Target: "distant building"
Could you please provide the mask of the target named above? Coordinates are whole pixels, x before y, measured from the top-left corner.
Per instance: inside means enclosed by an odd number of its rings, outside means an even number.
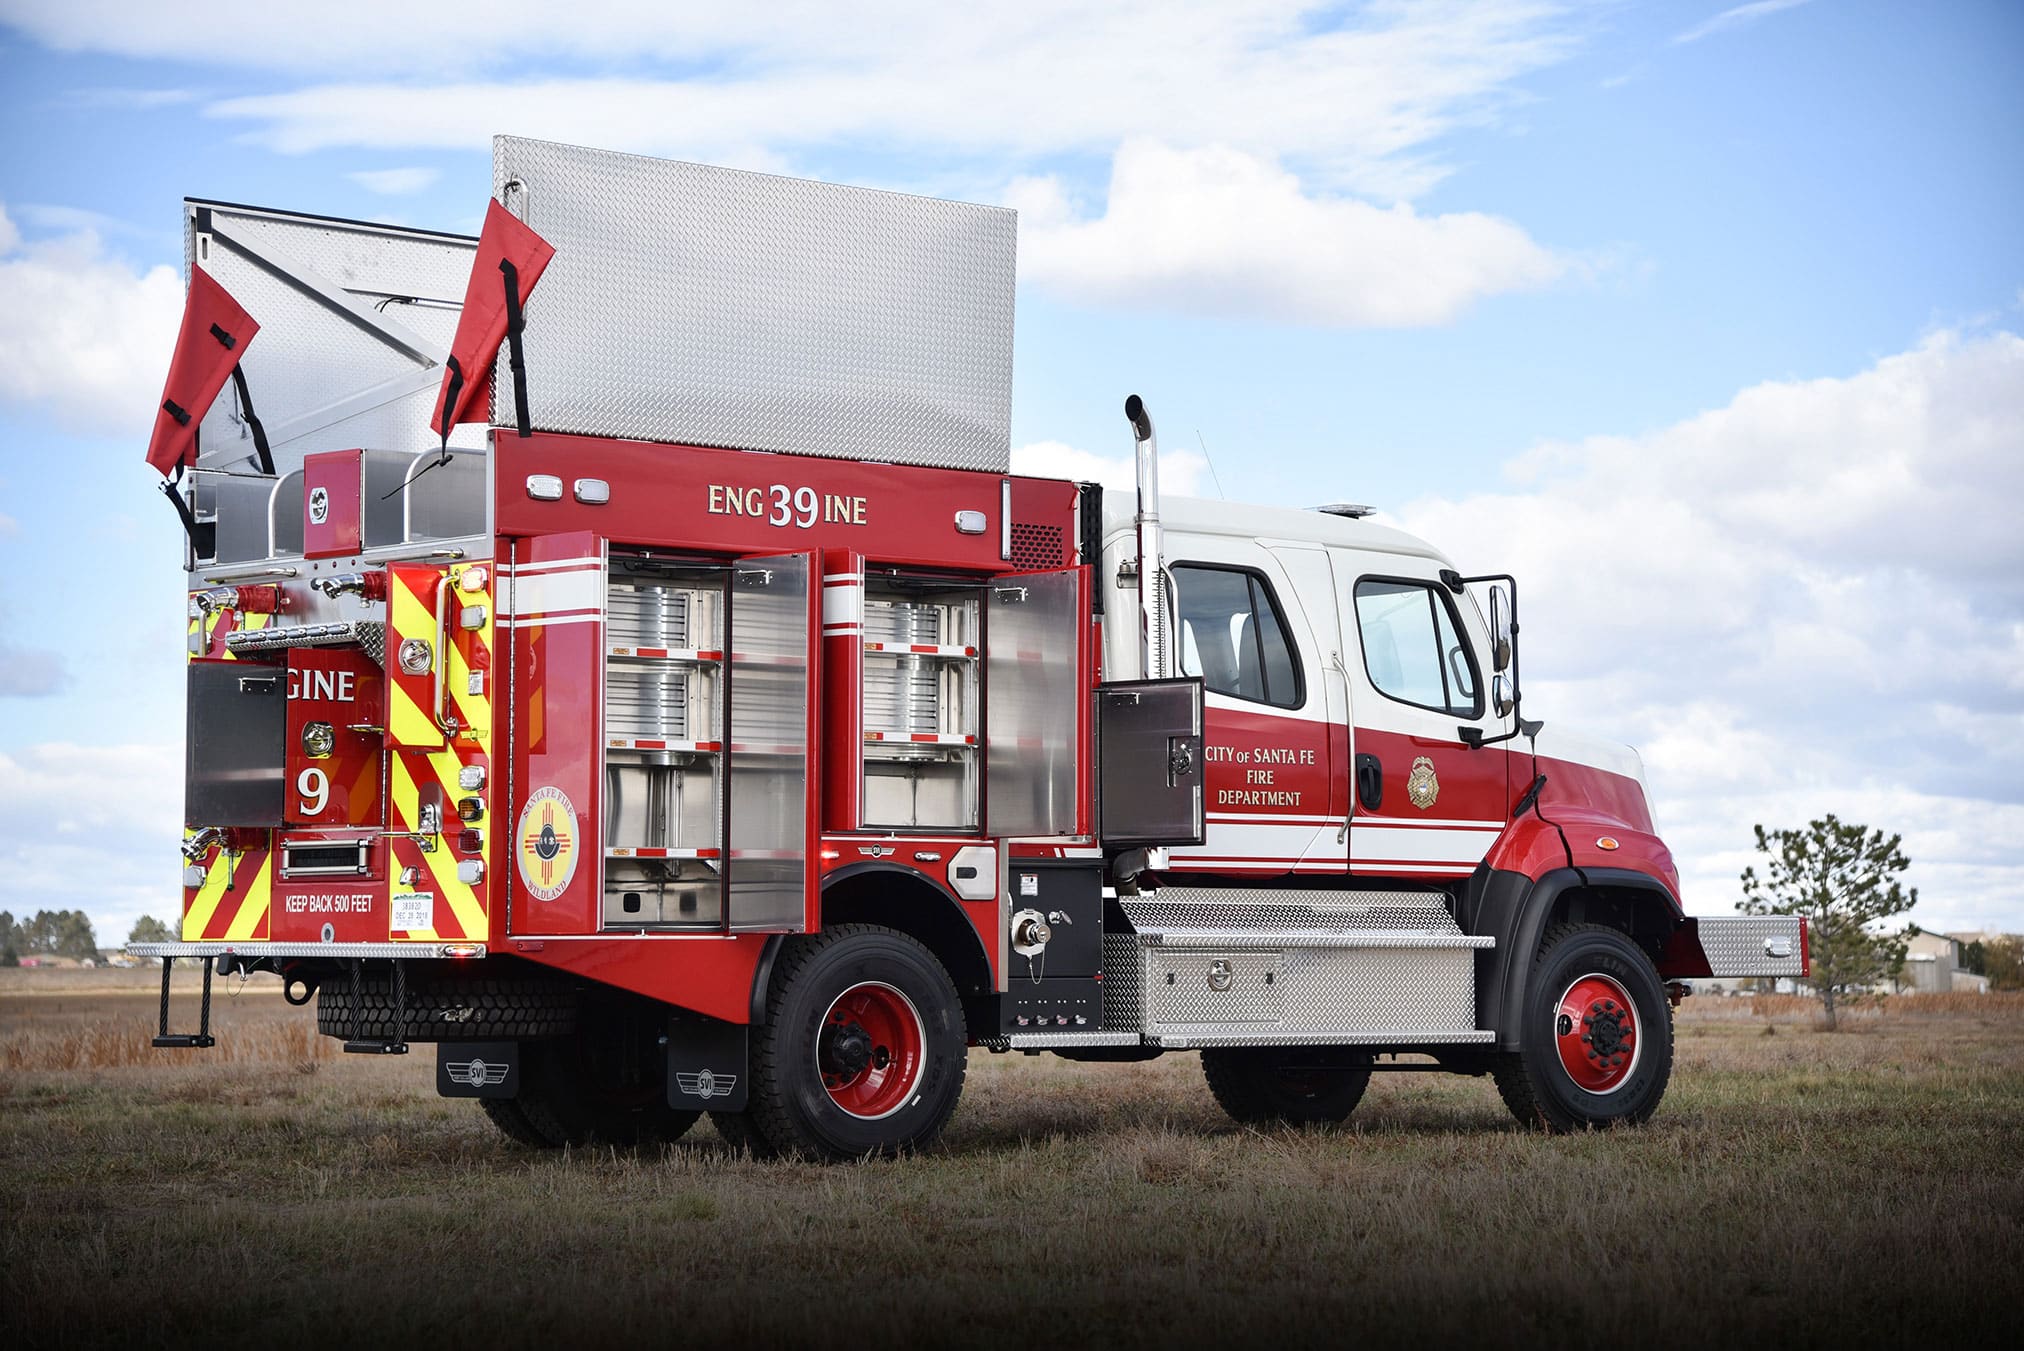
[[[1900,989],[1907,993],[1987,993],[1988,978],[1965,970],[1962,964],[1962,952],[1966,939],[1951,935],[1923,931],[1909,939],[1904,967],[1898,982]]]

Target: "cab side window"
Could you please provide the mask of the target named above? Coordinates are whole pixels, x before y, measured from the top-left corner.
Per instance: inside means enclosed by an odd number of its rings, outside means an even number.
[[[1463,718],[1474,718],[1481,713],[1474,658],[1461,639],[1451,604],[1440,588],[1430,584],[1389,579],[1359,580],[1354,595],[1367,676],[1379,692],[1394,700]]]
[[[1304,701],[1300,669],[1270,584],[1254,571],[1185,563],[1171,569],[1177,591],[1180,626],[1180,668],[1185,674],[1202,677],[1208,690],[1256,702],[1297,709]]]

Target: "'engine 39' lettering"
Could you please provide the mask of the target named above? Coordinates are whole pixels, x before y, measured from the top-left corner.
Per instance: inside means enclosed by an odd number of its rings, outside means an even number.
[[[868,523],[866,496],[818,492],[813,487],[775,484],[766,487],[711,484],[708,489],[707,513],[714,515],[750,517],[775,527],[811,528],[818,523],[861,527]]]
[[[356,675],[350,670],[292,669],[288,671],[288,695],[289,699],[341,702],[356,702]]]

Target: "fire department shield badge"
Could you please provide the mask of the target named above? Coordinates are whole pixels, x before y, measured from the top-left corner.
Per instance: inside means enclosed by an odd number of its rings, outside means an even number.
[[[1438,797],[1439,785],[1433,762],[1427,757],[1418,757],[1414,761],[1407,783],[1407,794],[1413,804],[1423,810],[1432,806]]]
[[[529,893],[537,900],[553,901],[565,891],[573,878],[579,849],[576,833],[576,816],[570,799],[556,787],[544,786],[531,793],[522,811],[515,834],[515,851],[520,874]]]

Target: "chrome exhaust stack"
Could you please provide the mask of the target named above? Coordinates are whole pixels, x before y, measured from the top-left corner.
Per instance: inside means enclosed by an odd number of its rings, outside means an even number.
[[[1125,414],[1132,427],[1135,443],[1137,506],[1135,518],[1137,568],[1139,583],[1139,646],[1141,678],[1162,679],[1172,674],[1166,618],[1156,436],[1152,421],[1142,399],[1134,393],[1125,401]]]

